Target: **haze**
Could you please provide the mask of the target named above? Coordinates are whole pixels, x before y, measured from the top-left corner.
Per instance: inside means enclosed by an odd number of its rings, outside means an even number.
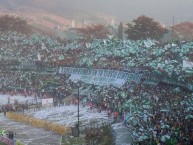
[[[169,25],[172,24],[172,18],[174,15],[175,19],[175,23],[177,23],[187,21],[193,21],[193,0],[59,0],[62,1],[68,1],[70,2],[79,9],[88,13],[104,13],[113,16],[119,20],[120,21],[130,21],[139,16],[144,14],[145,15],[152,17],[157,20],[161,22]]]
[[[193,0],[0,0],[0,7],[7,8],[12,11],[18,10],[23,11],[23,7],[26,7],[26,10],[31,10],[27,8],[39,9],[49,11],[50,13],[54,13],[63,17],[81,19],[85,18],[94,19],[98,16],[95,15],[104,15],[104,17],[110,17],[114,18],[119,21],[128,22],[132,21],[135,18],[141,15],[145,15],[151,17],[165,25],[171,25],[173,15],[175,18],[175,24],[182,22],[189,21],[193,21]]]
[[[97,0],[95,2],[99,8],[98,9],[102,11],[105,11],[110,14],[115,16],[121,21],[127,21],[135,18],[143,14],[154,18],[159,21],[163,23],[170,24],[172,24],[172,18],[174,15],[176,23],[182,22],[185,21],[193,21],[193,0]],[[92,1],[90,0],[83,0],[86,1]]]

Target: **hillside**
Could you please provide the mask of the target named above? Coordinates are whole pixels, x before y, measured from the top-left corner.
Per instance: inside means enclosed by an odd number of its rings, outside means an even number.
[[[86,8],[84,4],[83,4],[81,0],[77,0],[76,3],[72,3],[72,1],[70,0],[32,0],[4,0],[0,0],[0,15],[8,14],[21,16],[22,17],[28,20],[32,25],[35,24],[42,25],[47,27],[52,28],[60,26],[60,28],[64,29],[71,26],[71,23],[72,19],[76,19],[76,25],[78,26],[82,26],[83,24],[83,20],[95,21],[98,22],[103,23],[106,21],[110,21],[110,16],[104,14],[98,13],[94,10],[92,12],[88,11],[93,7]],[[85,11],[81,10],[84,9]]]
[[[185,22],[178,24],[173,27],[174,32],[178,34],[177,35],[182,39],[187,40],[192,40],[193,38],[193,23],[189,22]]]

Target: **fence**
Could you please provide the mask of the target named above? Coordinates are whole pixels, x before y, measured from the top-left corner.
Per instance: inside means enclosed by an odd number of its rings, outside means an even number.
[[[12,140],[6,137],[2,136],[0,136],[0,145],[2,143],[8,145],[24,145],[24,144],[17,140]]]
[[[14,141],[6,137],[2,136],[0,136],[0,143],[3,143],[7,145],[14,145]]]
[[[52,108],[53,106],[54,108],[53,103],[47,104],[42,106],[42,100],[40,99],[29,99],[31,100],[22,101],[18,101],[19,105],[17,106],[18,108],[14,111],[22,113],[28,113],[42,110],[43,109]]]
[[[37,128],[42,128],[46,130],[49,130],[61,135],[68,134],[72,133],[71,132],[71,128],[67,127],[51,122],[35,118],[31,116],[21,114],[13,112],[8,112],[6,116],[10,119],[14,120],[15,121],[16,121],[30,125],[31,125]]]

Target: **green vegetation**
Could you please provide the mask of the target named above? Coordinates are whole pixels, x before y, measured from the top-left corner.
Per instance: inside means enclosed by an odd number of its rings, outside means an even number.
[[[62,139],[62,144],[60,145],[84,145],[85,143],[85,142],[84,138],[81,137],[79,138],[67,135],[68,136],[63,136]]]
[[[62,139],[62,145],[82,145],[89,144],[93,143],[91,144],[102,145],[111,145],[109,144],[113,145],[113,139],[110,126],[104,126],[104,127],[96,129],[93,129],[95,128],[89,130],[84,134],[80,136],[80,138],[75,137],[67,135],[68,136],[63,136]]]
[[[25,34],[31,33],[31,28],[28,24],[26,20],[22,19],[23,18],[12,16],[6,15],[4,16],[0,16],[0,31],[3,32],[14,31]]]
[[[154,19],[143,15],[139,17],[138,18],[133,20],[133,24],[128,23],[127,25],[128,27],[126,31],[124,32],[128,35],[128,39],[135,40],[141,40],[151,38],[151,39],[155,39],[159,40],[163,35],[166,31],[167,32],[165,28],[163,28],[159,22],[154,21]]]

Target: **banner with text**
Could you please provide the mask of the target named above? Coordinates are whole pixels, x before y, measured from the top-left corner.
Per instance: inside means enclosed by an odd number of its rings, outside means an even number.
[[[83,82],[90,84],[98,85],[103,86],[107,86],[112,85],[120,87],[121,86],[125,84],[125,82],[129,82],[133,81],[138,83],[141,80],[142,74],[128,73],[128,72],[112,70],[98,69],[77,68],[70,67],[60,67],[59,72],[61,74],[71,74],[70,80],[71,80],[74,82],[82,81]]]

